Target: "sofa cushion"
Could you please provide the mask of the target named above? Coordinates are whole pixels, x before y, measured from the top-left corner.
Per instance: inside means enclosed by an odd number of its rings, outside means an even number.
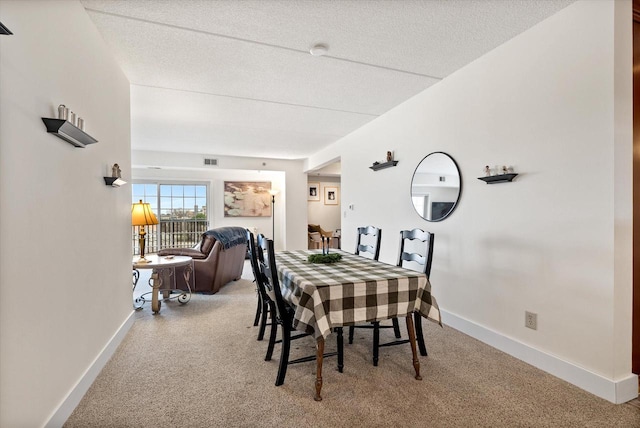
[[[196,249],[190,248],[180,248],[182,249],[174,248],[170,248],[168,249],[161,250],[156,253],[160,256],[174,255],[177,256],[189,256],[195,259],[205,259],[206,255]]]

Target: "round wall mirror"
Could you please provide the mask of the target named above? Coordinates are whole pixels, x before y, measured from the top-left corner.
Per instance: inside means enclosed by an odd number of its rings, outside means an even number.
[[[435,222],[443,220],[453,212],[459,200],[461,192],[461,177],[459,168],[454,159],[444,152],[435,152],[426,156],[419,164],[414,173],[411,184],[411,193],[412,203],[417,213],[425,220]]]

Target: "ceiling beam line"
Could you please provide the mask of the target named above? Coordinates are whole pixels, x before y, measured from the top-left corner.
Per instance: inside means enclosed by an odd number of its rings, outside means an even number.
[[[99,10],[90,8],[85,8],[85,10],[100,14],[111,16],[124,19],[181,30],[230,40],[257,45],[299,53],[310,55],[309,51],[296,49],[278,45],[272,44],[216,33],[175,25],[114,13]],[[443,77],[425,74],[389,67],[328,55],[324,55],[317,58],[322,58],[351,63],[374,68],[405,74],[439,80],[443,80]]]
[[[274,104],[281,105],[329,111],[361,115],[372,117],[378,117],[381,115],[376,114],[353,111],[323,107],[301,104],[283,102],[261,99],[212,93],[201,91],[182,89],[150,85],[135,83],[131,83],[131,85],[136,86],[157,89],[191,93],[227,98]]]

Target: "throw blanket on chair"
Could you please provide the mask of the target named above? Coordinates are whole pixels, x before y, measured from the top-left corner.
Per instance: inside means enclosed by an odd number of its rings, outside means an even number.
[[[213,236],[216,240],[220,242],[224,249],[228,249],[234,246],[242,244],[246,244],[247,240],[247,233],[245,228],[239,227],[221,227],[205,232],[205,235],[209,235]]]

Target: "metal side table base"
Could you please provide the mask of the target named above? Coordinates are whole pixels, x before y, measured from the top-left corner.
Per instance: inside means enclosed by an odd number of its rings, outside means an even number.
[[[149,261],[145,263],[137,263],[134,257],[133,262],[133,292],[134,292],[140,276],[139,269],[153,269],[149,283],[152,291],[143,294],[134,300],[133,308],[139,311],[146,302],[151,301],[152,311],[154,315],[160,312],[162,302],[159,297],[159,293],[163,283],[163,279],[164,273],[169,277],[175,273],[175,267],[184,266],[184,279],[188,290],[162,290],[164,300],[177,299],[180,304],[185,304],[190,301],[192,293],[189,282],[193,270],[191,257],[184,256],[164,257],[158,257],[157,255],[147,256]],[[151,299],[147,298],[150,293]],[[176,292],[175,296],[171,295]]]

